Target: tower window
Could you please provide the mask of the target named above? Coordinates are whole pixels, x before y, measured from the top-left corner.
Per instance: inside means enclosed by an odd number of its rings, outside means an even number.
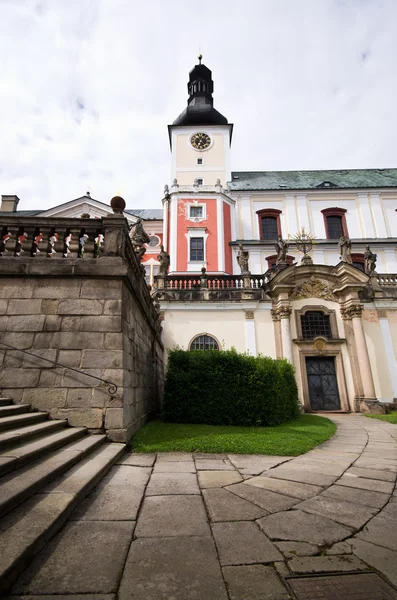
[[[220,350],[217,341],[211,336],[204,334],[198,336],[192,341],[190,346],[190,350]]]
[[[301,317],[301,323],[302,335],[303,339],[313,339],[318,336],[323,336],[327,338],[331,338],[330,316],[325,314],[320,311],[308,311],[303,315]]]
[[[200,165],[204,164],[203,163],[203,159],[202,158],[198,158],[197,160],[197,164]]]
[[[280,217],[281,211],[277,209],[263,209],[258,211],[257,212],[259,221],[259,225],[260,239],[272,241],[277,239],[278,235],[281,235],[281,230]]]
[[[191,237],[190,240],[190,261],[200,262],[204,261],[204,237]]]
[[[346,214],[346,209],[338,208],[333,208],[325,209],[321,211],[323,215],[324,219],[324,223],[326,235],[327,239],[338,239],[341,237],[348,237],[348,233],[345,212]]]
[[[203,216],[203,206],[199,205],[193,205],[189,207],[189,217],[192,218],[202,218]]]
[[[202,178],[198,178],[197,181],[197,182],[199,186],[203,185],[203,180]]]

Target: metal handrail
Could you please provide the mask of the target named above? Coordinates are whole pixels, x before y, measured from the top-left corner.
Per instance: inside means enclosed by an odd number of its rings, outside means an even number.
[[[94,378],[104,383],[108,386],[108,393],[111,395],[117,394],[118,386],[110,381],[101,378],[85,372],[79,369],[72,367],[64,365],[60,363],[47,358],[42,357],[28,351],[17,348],[13,346],[0,341],[0,344],[7,347],[20,352],[27,354],[36,358],[40,360],[43,360],[53,364],[54,365],[70,370],[72,370],[76,372],[84,375],[88,377]]]

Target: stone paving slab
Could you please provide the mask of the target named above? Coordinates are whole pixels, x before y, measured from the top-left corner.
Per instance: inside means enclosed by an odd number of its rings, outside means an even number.
[[[397,587],[397,553],[391,550],[384,548],[372,543],[357,538],[347,539],[347,541],[352,547],[354,554],[359,558],[380,572],[393,584]]]
[[[286,496],[281,494],[272,492],[261,488],[248,485],[245,483],[241,483],[236,485],[228,486],[226,489],[242,498],[259,506],[269,513],[277,512],[291,508],[300,501],[299,500],[290,496]]]
[[[151,477],[150,481],[146,490],[146,496],[152,496],[169,495],[173,494],[177,495],[184,494],[199,494],[200,492],[197,481],[196,475],[191,473],[173,473],[154,473]]]
[[[234,471],[198,471],[198,481],[200,489],[211,488],[219,488],[236,483],[240,482],[244,479],[238,472]]]
[[[222,489],[207,489],[203,490],[203,495],[210,518],[213,522],[226,521],[248,521],[257,519],[268,513],[267,511],[221,488]]]
[[[381,508],[389,501],[389,495],[381,493],[344,486],[334,485],[323,491],[320,495],[327,497],[331,497],[375,508]]]
[[[172,461],[168,462],[164,461],[155,465],[153,473],[195,473],[196,471],[193,461]]]
[[[352,552],[352,548],[350,544],[349,544],[345,541],[341,542],[339,542],[335,544],[330,548],[326,550],[325,554],[328,555],[340,555],[351,554]]]
[[[383,518],[382,514],[381,512],[378,516],[373,518],[364,528],[361,532],[356,535],[357,538],[370,542],[397,552],[397,530],[396,523],[393,519]],[[397,561],[396,563],[396,569],[397,567]]]
[[[229,593],[230,600],[288,600],[290,597],[289,593],[281,582],[276,572],[272,567],[261,565],[248,565],[244,566],[232,566],[223,568],[223,575],[225,579]]]
[[[345,572],[363,570],[367,569],[366,565],[354,555],[345,555],[341,556],[325,556],[303,557],[295,557],[287,563],[289,567],[294,573],[314,573],[337,572]]]
[[[258,522],[261,529],[272,539],[278,540],[305,541],[317,545],[329,545],[348,537],[352,530],[327,518],[297,510],[292,510],[275,514],[261,518]]]
[[[278,467],[266,473],[266,477],[273,478],[282,479],[326,487],[334,483],[336,476],[327,475],[315,472],[309,472],[302,468],[293,468],[292,466],[289,468]]]
[[[139,517],[135,533],[136,537],[195,536],[210,535],[210,530],[202,498],[199,496],[192,495],[174,496],[167,496],[147,497],[144,501]]]
[[[319,461],[299,460],[299,457],[292,465],[293,469],[303,470],[307,473],[322,474],[336,477],[340,477],[346,469],[344,465],[334,463],[326,461],[326,463]]]
[[[395,485],[391,483],[383,481],[366,479],[345,474],[336,482],[336,485],[352,487],[371,491],[375,491],[387,494],[391,494]]]
[[[261,488],[281,494],[304,500],[313,497],[322,491],[322,487],[281,479],[266,477],[255,477],[245,482],[249,485]]]
[[[234,467],[229,460],[217,459],[196,459],[195,462],[197,470],[227,470],[234,471]]]
[[[80,506],[72,513],[71,520],[114,521],[121,521],[136,520],[138,512],[144,493],[144,489],[137,491],[129,486],[120,486],[108,486],[97,491],[92,494],[82,502]]]
[[[276,542],[275,544],[278,549],[283,553],[286,558],[292,558],[296,556],[312,556],[317,555],[319,551],[318,547],[312,544],[305,542],[291,542]]]
[[[169,462],[171,461],[184,462],[193,460],[193,455],[192,453],[182,452],[178,452],[174,453],[168,452],[170,453],[157,453],[157,462]]]
[[[151,468],[139,467],[122,465],[120,466],[116,466],[104,477],[99,485],[102,488],[108,485],[115,485],[128,486],[131,488],[144,488],[148,481],[151,473]]]
[[[148,539],[140,539],[133,541],[127,559],[119,591],[119,600],[198,600],[202,599],[223,600],[228,599],[214,544],[211,538],[195,537],[180,537],[176,538]]]
[[[123,457],[115,464],[122,465],[128,465],[142,467],[152,467],[156,459],[156,454],[143,454],[131,453],[129,454],[124,454]]]
[[[236,522],[232,523],[214,523],[212,529],[219,555],[221,566],[234,565],[243,565],[259,563],[270,563],[283,559],[282,555],[272,542],[259,529],[255,523],[249,522]]]
[[[396,478],[396,474],[388,471],[379,471],[375,469],[371,469],[352,467],[346,472],[346,475],[351,475],[364,478],[375,480],[379,480],[391,482],[395,482]]]
[[[292,457],[269,456],[255,455],[234,455],[232,454],[227,456],[235,468],[245,474],[254,475],[258,475],[278,465],[289,461]]]
[[[335,521],[356,529],[359,529],[377,513],[378,509],[356,504],[346,501],[330,497],[325,497],[320,495],[305,501],[295,507],[306,512],[321,515],[329,518]]]
[[[13,593],[24,594],[103,594],[116,593],[133,532],[134,524],[130,522],[72,522],[63,530],[51,540],[45,549],[33,562],[31,566],[20,578],[13,589]],[[106,547],[110,551],[103,551]]]

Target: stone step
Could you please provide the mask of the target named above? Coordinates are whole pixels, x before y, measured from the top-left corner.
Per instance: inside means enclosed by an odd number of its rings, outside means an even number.
[[[0,461],[6,459],[8,462],[7,472],[18,469],[32,461],[51,451],[59,448],[85,435],[87,429],[83,428],[72,427],[43,437],[36,440],[23,443],[16,447],[0,452]]]
[[[0,520],[0,595],[5,594],[19,575],[30,563],[47,542],[63,525],[72,511],[97,484],[124,452],[125,448],[123,444],[107,443],[91,454],[58,480],[54,481],[42,494],[37,494],[25,502],[8,516]],[[86,436],[89,438],[106,436]]]
[[[0,482],[1,489],[0,498],[0,517],[5,515],[34,494],[39,492],[47,485],[74,465],[85,456],[104,443],[106,439],[106,435],[86,435],[81,439],[72,443],[61,449],[56,451],[48,457],[42,459],[33,465],[28,465],[18,470],[3,477]]]
[[[13,400],[10,398],[0,397],[0,407],[6,406],[13,405]]]
[[[0,451],[7,447],[23,442],[29,439],[41,436],[41,435],[50,433],[65,428],[67,425],[67,420],[53,420],[51,421],[45,421],[35,424],[14,429],[0,433]]]
[[[44,412],[38,412],[36,413],[29,413],[6,417],[0,418],[0,432],[15,428],[16,427],[21,427],[35,423],[44,421],[48,419],[48,413]]]
[[[17,404],[19,405],[0,406],[0,419],[4,417],[15,415],[17,414],[28,413],[30,409],[30,405],[28,404]]]

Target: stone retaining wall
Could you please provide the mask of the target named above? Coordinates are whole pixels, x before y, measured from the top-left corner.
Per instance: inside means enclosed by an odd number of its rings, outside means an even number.
[[[159,409],[163,382],[163,348],[160,338],[160,327],[157,315],[147,290],[143,275],[134,255],[125,256],[120,249],[96,259],[54,258],[37,261],[30,257],[0,257],[0,341],[74,368],[81,369],[84,373],[78,373],[10,349],[0,345],[0,392],[18,402],[28,403],[39,410],[48,410],[52,418],[67,418],[71,425],[106,431],[111,440],[125,441]],[[118,387],[117,393],[110,396],[106,386],[86,375],[91,374],[115,383]],[[16,275],[8,276],[14,265]],[[119,225],[124,229],[124,218]]]

